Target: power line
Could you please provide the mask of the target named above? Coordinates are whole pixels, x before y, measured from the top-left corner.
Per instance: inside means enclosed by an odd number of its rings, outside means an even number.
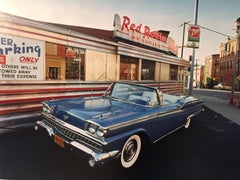
[[[199,25],[199,27],[203,28],[201,29],[206,29],[207,30],[215,33],[221,35],[225,36],[229,38],[234,38],[234,37],[220,32],[207,28]]]
[[[209,28],[203,27],[205,26],[197,25],[203,29],[213,32],[217,34],[225,36],[229,38],[235,38],[232,36],[228,35],[221,32],[219,32],[215,30],[213,30]],[[186,24],[190,24],[188,23],[192,21],[193,20],[188,20],[190,21],[185,22],[178,26],[180,27]]]

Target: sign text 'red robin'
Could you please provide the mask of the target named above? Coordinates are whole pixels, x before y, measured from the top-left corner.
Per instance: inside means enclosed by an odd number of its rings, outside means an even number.
[[[138,43],[142,44],[159,49],[167,51],[171,51],[173,53],[177,55],[178,53],[178,47],[174,40],[170,37],[168,36],[170,32],[169,31],[161,30],[152,31],[149,26],[144,25],[141,23],[135,24],[137,23],[132,22],[130,18],[127,16],[123,16],[121,20],[120,16],[117,14],[115,14],[114,19],[114,36],[129,40]]]

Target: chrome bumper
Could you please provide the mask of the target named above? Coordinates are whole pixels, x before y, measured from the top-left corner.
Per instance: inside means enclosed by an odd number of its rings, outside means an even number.
[[[76,141],[74,141],[68,142],[63,139],[65,143],[69,144],[74,147],[83,152],[89,155],[90,157],[89,161],[88,162],[90,167],[94,167],[96,164],[103,163],[107,160],[116,156],[119,154],[119,150],[115,150],[110,152],[104,153],[97,153],[95,152],[91,149],[83,145]],[[53,128],[52,128],[44,123],[43,121],[37,121],[35,128],[36,132],[39,128],[39,126],[45,129],[51,137],[55,134]]]

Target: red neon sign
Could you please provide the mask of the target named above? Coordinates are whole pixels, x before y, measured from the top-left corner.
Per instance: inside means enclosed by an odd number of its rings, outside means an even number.
[[[157,31],[151,31],[149,27],[148,26],[144,26],[144,27],[141,25],[143,24],[136,25],[135,23],[131,23],[130,18],[126,16],[123,17],[123,22],[121,28],[122,31],[126,30],[129,31],[134,31],[138,33],[142,33],[143,32],[143,39],[144,38],[153,38],[155,39],[166,43],[167,41],[167,39],[168,35],[160,33]],[[142,32],[142,26],[143,28],[143,30]]]

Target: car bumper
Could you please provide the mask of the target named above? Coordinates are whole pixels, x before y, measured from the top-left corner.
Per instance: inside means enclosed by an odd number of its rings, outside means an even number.
[[[119,150],[115,150],[110,152],[103,152],[99,153],[94,151],[90,148],[76,141],[68,141],[63,138],[61,138],[64,142],[67,145],[63,146],[66,147],[70,149],[77,149],[77,151],[79,151],[90,156],[88,157],[90,157],[88,161],[90,167],[94,167],[97,164],[101,164],[110,159],[117,156],[119,154]],[[40,127],[44,129],[48,132],[49,136],[52,137],[56,136],[56,133],[55,133],[53,128],[48,125],[43,121],[37,121],[35,128],[35,130],[38,130],[39,128]],[[58,144],[60,143],[55,142]]]

